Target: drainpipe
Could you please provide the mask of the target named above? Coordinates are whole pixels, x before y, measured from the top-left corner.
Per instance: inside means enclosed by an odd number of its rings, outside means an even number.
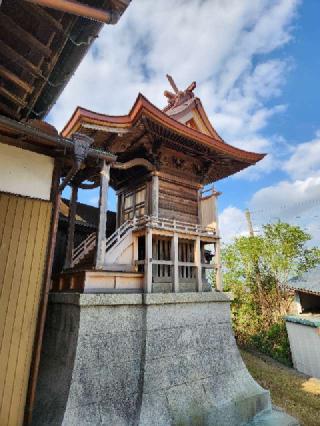
[[[75,175],[80,169],[83,162],[88,155],[89,150],[91,145],[94,141],[94,139],[84,134],[79,133],[75,133],[71,136],[74,142],[74,163],[73,165],[62,182],[59,187],[59,192],[61,193],[65,187],[69,184]]]

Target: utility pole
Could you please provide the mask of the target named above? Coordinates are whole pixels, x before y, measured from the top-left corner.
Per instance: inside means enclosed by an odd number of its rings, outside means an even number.
[[[246,208],[245,214],[248,226],[249,232],[250,237],[253,237],[254,235],[253,225],[252,222],[251,217],[251,213],[248,208],[247,210]]]

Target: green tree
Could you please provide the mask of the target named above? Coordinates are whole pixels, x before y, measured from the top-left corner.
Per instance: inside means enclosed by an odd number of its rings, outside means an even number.
[[[312,237],[299,227],[281,222],[277,223],[265,225],[261,236],[245,237],[240,237],[224,248],[222,252],[225,289],[234,292],[234,301],[232,306],[233,322],[238,341],[244,345],[252,345],[280,360],[285,361],[289,359],[289,347],[282,315],[287,314],[293,297],[287,288],[289,279],[306,271],[320,263],[320,248],[306,246]]]

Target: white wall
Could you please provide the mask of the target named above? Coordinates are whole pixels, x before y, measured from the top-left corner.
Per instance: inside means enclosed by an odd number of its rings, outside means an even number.
[[[319,328],[317,328],[306,325],[286,321],[286,325],[288,333],[293,361],[294,367],[299,371],[305,374],[315,377],[320,378],[320,339]]]
[[[7,192],[19,195],[46,200],[50,199],[50,193],[54,163],[54,159],[50,157],[12,146],[0,143],[0,191]]]

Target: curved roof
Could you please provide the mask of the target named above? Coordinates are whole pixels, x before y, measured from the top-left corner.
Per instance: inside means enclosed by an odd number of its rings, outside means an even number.
[[[119,129],[119,133],[123,129],[129,129],[133,127],[139,119],[146,117],[157,123],[178,134],[210,148],[216,152],[238,160],[242,161],[248,165],[254,164],[264,158],[265,154],[256,153],[243,150],[225,143],[216,133],[216,137],[204,133],[189,127],[166,114],[154,105],[146,98],[141,94],[139,94],[133,106],[127,115],[119,116],[115,116],[98,113],[81,107],[77,107],[70,119],[67,123],[62,131],[63,137],[69,137],[75,132],[79,131],[82,124],[89,123],[102,126],[106,128]]]

